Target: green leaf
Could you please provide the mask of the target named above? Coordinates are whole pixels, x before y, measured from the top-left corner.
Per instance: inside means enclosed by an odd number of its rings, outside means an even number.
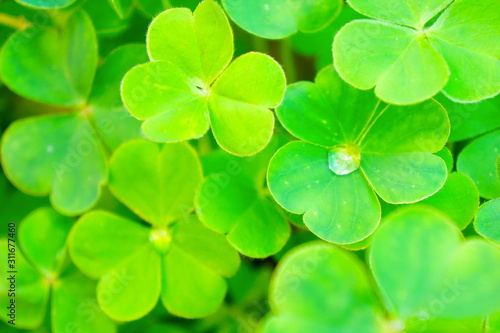
[[[294,135],[319,147],[303,143],[291,144],[277,152],[270,164],[268,178],[271,193],[284,208],[294,213],[306,213],[304,217],[305,224],[317,235],[329,241],[341,244],[355,243],[367,237],[376,227],[380,218],[380,206],[373,190],[385,200],[392,203],[406,203],[419,201],[437,192],[443,185],[447,176],[446,163],[439,157],[432,154],[443,147],[449,134],[449,122],[445,110],[433,100],[405,107],[384,104],[377,100],[371,92],[357,90],[340,79],[332,66],[322,69],[314,82],[300,82],[289,86],[283,102],[277,110],[277,115],[286,129]],[[303,173],[304,167],[315,171]],[[360,214],[357,206],[365,207]]]
[[[76,11],[68,18],[63,27],[45,26],[38,29],[32,38],[27,38],[23,31],[17,32],[6,43],[0,55],[0,71],[3,81],[11,90],[24,97],[45,103],[66,106],[83,106],[89,94],[97,63],[97,43],[94,29],[88,16],[82,11]]]
[[[84,276],[79,272],[75,272],[61,279],[57,285],[55,285],[52,294],[52,322],[53,332],[66,332],[69,328],[81,332],[93,332],[112,333],[116,332],[116,326],[114,322],[103,314],[97,303],[95,297],[96,283]]]
[[[449,141],[459,141],[471,138],[475,136],[480,135],[495,129],[500,128],[500,117],[497,116],[500,114],[500,97],[485,100],[479,103],[467,104],[456,103],[447,98],[444,95],[440,94],[435,97],[443,106],[447,111],[450,119],[451,127],[451,131]]]
[[[365,268],[356,256],[348,252],[327,244],[318,242],[310,242],[296,248],[285,256],[280,262],[273,276],[270,288],[269,296],[272,313],[264,323],[263,332],[268,333],[288,332],[295,333],[308,331],[321,333],[332,332],[380,332],[379,322],[380,310]]]
[[[8,316],[11,312],[6,307],[9,306],[12,298],[8,295],[11,288],[11,280],[6,279],[13,273],[6,273],[12,270],[7,264],[8,244],[13,242],[1,237],[0,242],[1,253],[4,260],[0,260],[0,269],[8,275],[0,280],[0,302],[5,308],[0,312],[0,318],[6,322],[15,318],[16,327],[23,329],[34,329],[40,326],[43,321],[48,303],[50,286],[45,280],[31,265],[24,256],[21,251],[17,248],[15,261],[15,296],[16,308],[14,318]]]
[[[496,173],[497,161],[500,149],[500,131],[490,133],[476,139],[464,148],[460,154],[457,161],[457,169],[470,177],[475,183],[479,190],[481,197],[488,199],[493,199],[500,196],[500,181]]]
[[[83,3],[82,7],[92,20],[94,26],[97,34],[106,36],[113,36],[125,30],[129,26],[129,21],[121,18],[115,10],[110,1],[93,0],[89,0]]]
[[[131,14],[133,7],[133,0],[108,0],[110,1],[112,5],[114,10],[115,10],[121,19],[125,18]]]
[[[116,320],[128,321],[140,318],[152,310],[161,294],[162,302],[169,311],[177,315],[190,318],[206,316],[216,310],[223,300],[226,290],[226,283],[223,278],[233,275],[239,266],[239,257],[222,236],[205,228],[194,216],[180,220],[169,229],[163,228],[149,229],[134,222],[105,212],[93,212],[82,217],[73,230],[70,239],[70,252],[75,263],[81,270],[91,277],[100,278],[97,289],[97,295],[99,303],[104,312]],[[117,283],[122,288],[116,289]]]
[[[115,50],[107,57],[102,65],[97,71],[95,78],[91,95],[90,95],[87,107],[94,117],[96,129],[100,132],[102,138],[107,147],[114,150],[122,143],[131,139],[137,138],[141,136],[140,129],[140,122],[132,117],[123,106],[120,96],[120,85],[124,75],[131,67],[147,61],[147,55],[144,46],[131,44],[121,46]]]
[[[363,14],[377,19],[415,28],[422,28],[433,17],[448,6],[453,0],[426,0],[422,1],[416,0],[379,0],[374,2],[370,1],[356,0],[348,0],[348,2],[354,9]]]
[[[218,144],[230,153],[237,155],[252,155],[262,150],[269,143],[274,126],[274,117],[269,109],[277,106],[281,101],[286,84],[283,70],[271,57],[258,53],[249,53],[242,56],[229,65],[233,52],[232,31],[222,9],[212,0],[205,0],[197,8],[193,14],[185,8],[167,10],[155,18],[148,31],[147,43],[149,56],[154,61],[134,68],[127,73],[122,83],[122,98],[126,106],[134,116],[144,121],[142,127],[144,133],[149,139],[160,142],[175,142],[202,137],[211,125]]]
[[[445,162],[449,173],[451,173],[454,167],[454,161],[453,156],[450,150],[447,146],[444,146],[441,150],[435,153],[434,154],[438,156],[444,160]]]
[[[162,293],[161,298],[164,305],[170,312],[183,317],[192,318],[207,316],[215,311],[223,301],[227,288],[226,281],[221,277],[229,277],[235,274],[240,264],[240,260],[237,254],[226,241],[224,237],[206,228],[195,217],[191,217],[173,227],[172,234],[172,245],[162,261]]]
[[[228,0],[223,0],[222,3],[228,14],[234,22],[244,29],[251,33],[264,38],[273,39],[282,39],[299,31],[308,32],[312,32],[320,30],[327,26],[340,13],[343,3],[338,0],[329,1],[325,0],[315,0],[309,1],[301,0],[297,1],[263,0],[250,1]]]
[[[252,155],[260,151],[268,144],[271,139],[274,127],[274,117],[269,108],[275,108],[280,104],[286,87],[286,81],[283,70],[271,57],[258,53],[248,53],[235,60],[217,80],[212,88],[213,94],[209,97],[210,119],[214,135],[219,145],[227,151],[237,155]]]
[[[495,1],[466,0],[453,2],[447,9],[450,0],[435,0],[421,1],[409,0],[401,1],[387,0],[376,2],[352,0],[348,2],[362,14],[376,18],[378,20],[357,20],[349,23],[336,35],[333,46],[335,65],[343,79],[359,89],[370,89],[374,87],[377,96],[388,103],[404,105],[423,101],[435,95],[441,90],[451,99],[458,102],[475,102],[492,97],[500,92],[499,36],[500,27],[495,13],[500,9],[499,4]],[[437,16],[437,20],[429,27],[425,26],[428,21],[433,22]]]
[[[369,257],[370,263],[376,282],[381,289],[384,300],[389,310],[401,318],[479,318],[500,309],[500,289],[494,282],[500,273],[500,269],[494,263],[500,259],[500,249],[483,241],[473,239],[463,242],[461,234],[448,217],[432,209],[422,206],[402,209],[390,215],[374,236]]]
[[[15,1],[26,6],[44,9],[61,8],[66,7],[70,5],[76,1],[77,0],[56,0],[58,1],[50,0],[17,0]]]
[[[269,159],[278,146],[277,144],[271,144],[262,152],[252,157],[242,158],[236,158],[226,153],[225,155],[217,154],[211,158],[221,169],[234,163],[239,171],[230,173],[225,170],[211,174],[204,179],[196,194],[195,203],[197,214],[202,222],[211,229],[217,232],[226,234],[228,242],[241,253],[252,258],[265,258],[277,252],[285,245],[290,233],[290,228],[287,222],[276,206],[265,194],[263,186],[265,179],[265,172]],[[245,172],[247,170],[252,171],[258,175],[249,177]]]
[[[361,167],[366,177],[379,196],[386,202],[396,204],[417,202],[434,194],[444,186],[447,176],[447,170],[445,162],[439,157],[430,153],[407,153],[393,154],[391,153],[379,154],[366,153],[362,155]]]
[[[186,143],[165,144],[161,149],[158,144],[139,139],[128,142],[117,149],[110,161],[110,179],[109,186],[114,195],[135,213],[148,222],[156,226],[165,226],[188,213],[193,209],[193,201],[196,189],[201,181],[202,175],[201,166],[195,151]]]
[[[481,235],[486,238],[494,241],[500,243],[500,198],[498,198],[487,202],[481,206],[476,216],[474,223],[475,230]]]
[[[66,239],[73,223],[73,219],[59,214],[51,208],[46,207],[35,210],[22,221],[19,228],[19,241],[23,250],[23,253],[26,257],[43,276],[50,278],[58,276],[62,269],[66,259]],[[50,238],[50,242],[46,241]]]
[[[98,135],[93,128],[87,118],[79,114],[40,116],[18,120],[11,124],[4,134],[2,141],[2,163],[7,177],[21,190],[32,195],[42,196],[50,194],[51,202],[56,209],[64,214],[75,215],[83,212],[95,204],[99,196],[101,186],[106,182],[107,174],[106,157]]]
[[[172,64],[162,61],[155,61],[132,68],[123,79],[122,88],[122,99],[127,108],[134,117],[145,120],[142,126],[143,131],[146,136],[155,141],[174,142],[200,137],[204,135],[209,127],[208,111],[206,98],[200,94],[195,84],[190,81],[189,77]]]
[[[294,50],[303,55],[315,57],[315,67],[318,71],[327,66],[333,64],[332,50],[331,48],[334,37],[339,30],[347,23],[355,19],[366,18],[347,5],[344,5],[338,17],[334,20],[325,28],[319,31],[312,33],[299,32],[291,36],[291,40]]]
[[[479,207],[479,192],[473,181],[467,176],[460,172],[453,172],[448,177],[445,184],[437,193],[422,201],[419,203],[431,205],[440,210],[450,217],[460,229],[464,229],[474,217]]]
[[[127,219],[103,212],[92,212],[81,217],[71,232],[69,243],[70,254],[76,266],[91,278],[100,278],[97,289],[97,298],[100,306],[107,315],[116,320],[125,321],[137,319],[151,311],[157,302],[160,294],[160,259],[149,240],[150,235],[147,228]]]
[[[169,62],[190,78],[205,87],[211,84],[230,62],[234,52],[232,30],[224,13],[218,4],[212,0],[204,0],[196,9],[193,14],[188,8],[176,8],[167,10],[155,17],[148,30],[147,37],[147,48],[151,60],[160,60]]]
[[[438,93],[444,86],[448,79],[448,71],[446,63],[438,52],[422,37],[418,37],[415,31],[409,28],[371,20],[356,20],[344,26],[335,37],[333,48],[335,66],[342,78],[355,87],[361,89],[370,89],[375,87],[375,93],[381,100],[393,104],[401,105],[417,103],[428,99]]]
[[[429,29],[428,34],[434,47],[442,54],[448,65],[450,72],[450,78],[443,92],[453,100],[461,102],[473,102],[495,96],[500,92],[500,31],[500,25],[497,14],[500,10],[500,4],[496,1],[466,0],[453,2],[447,10],[441,15],[433,26]],[[470,64],[474,64],[472,68]]]
[[[328,149],[301,142],[292,142],[279,149],[271,160],[268,171],[268,183],[270,191],[279,204],[293,213],[300,214],[304,213],[304,223],[316,235],[328,241],[343,244],[352,243],[367,237],[377,228],[380,218],[380,205],[375,194],[360,171],[355,171],[347,175],[340,176],[333,173],[328,166]]]

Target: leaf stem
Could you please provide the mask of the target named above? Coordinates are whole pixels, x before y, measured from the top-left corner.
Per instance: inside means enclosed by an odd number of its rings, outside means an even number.
[[[366,123],[360,131],[358,135],[354,141],[355,144],[359,144],[360,143],[360,139],[363,135],[364,134],[366,129],[370,124],[381,102],[382,101],[378,100],[377,104],[376,104],[366,122]]]
[[[254,35],[251,35],[251,42],[253,50],[261,53],[268,54],[269,54],[269,50],[268,41],[264,39]]]
[[[287,84],[293,83],[297,81],[297,76],[295,60],[293,52],[291,40],[290,38],[286,38],[280,42],[280,55],[281,61],[285,71],[287,78]]]
[[[382,115],[390,106],[390,104],[388,104],[375,118],[369,125],[365,130],[364,132],[357,142],[358,145],[361,145],[366,136],[373,126]]]
[[[23,17],[25,16],[19,16],[17,17],[9,15],[4,13],[0,13],[0,25],[3,25],[11,28],[17,30],[22,30],[32,26],[31,22],[30,22]]]

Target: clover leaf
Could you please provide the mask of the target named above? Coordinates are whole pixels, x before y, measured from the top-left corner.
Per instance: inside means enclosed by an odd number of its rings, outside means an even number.
[[[272,278],[269,293],[269,298],[271,313],[264,323],[262,333],[270,333],[289,332],[294,333],[311,331],[320,333],[335,332],[378,332],[379,323],[382,312],[380,308],[365,268],[359,259],[353,254],[324,242],[314,241],[296,247],[282,258]],[[327,299],[319,295],[328,295]]]
[[[7,177],[21,190],[32,195],[41,196],[50,194],[52,205],[63,214],[74,215],[84,212],[98,200],[101,186],[107,181],[107,150],[112,150],[122,142],[140,135],[139,122],[128,115],[120,100],[119,88],[122,77],[127,70],[147,58],[143,47],[134,45],[120,47],[95,71],[97,59],[97,47],[94,29],[84,11],[76,11],[68,17],[65,28],[50,26],[40,28],[32,38],[26,38],[24,31],[17,32],[7,42],[1,53],[1,72],[6,85],[19,94],[37,101],[71,107],[63,114],[28,117],[13,122],[5,132],[2,142],[2,162]]]
[[[410,207],[391,214],[373,237],[369,255],[369,262],[377,284],[381,288],[385,303],[389,310],[396,312],[401,319],[410,318],[480,318],[500,310],[500,286],[495,282],[500,274],[500,267],[494,263],[500,261],[500,249],[477,238],[471,238],[464,242],[463,237],[454,224],[446,217],[438,212],[422,207]]]
[[[444,95],[440,94],[436,96],[436,100],[447,110],[450,119],[451,127],[449,141],[459,141],[471,138],[488,132],[495,129],[500,128],[500,117],[498,116],[500,113],[500,96],[477,103],[468,104],[456,103],[447,98]]]
[[[266,193],[265,180],[266,169],[270,158],[279,146],[278,140],[273,140],[269,146],[255,156],[243,158],[234,157],[222,151],[217,151],[205,157],[206,163],[212,165],[212,172],[203,181],[197,192],[195,200],[196,212],[202,222],[209,228],[217,232],[225,234],[229,243],[241,253],[252,258],[262,258],[267,257],[277,252],[285,245],[290,233],[290,226],[278,207]]]
[[[117,149],[110,162],[110,190],[128,207],[152,226],[148,227],[134,221],[103,211],[90,212],[83,216],[75,226],[70,235],[70,252],[74,262],[87,276],[100,279],[97,288],[97,299],[103,311],[115,320],[128,321],[141,318],[151,311],[160,297],[166,309],[177,315],[191,318],[205,316],[215,311],[224,299],[227,287],[224,278],[233,275],[239,266],[239,257],[222,236],[204,227],[196,217],[187,215],[193,208],[193,196],[202,176],[200,163],[194,150],[186,143],[165,144],[161,149],[158,144],[143,140],[132,140]],[[113,288],[118,282],[122,288]]]
[[[307,32],[299,32],[290,37],[294,49],[299,53],[310,57],[315,56],[315,66],[318,71],[327,66],[332,64],[333,60],[331,46],[334,37],[339,30],[347,23],[355,19],[366,18],[354,10],[349,5],[344,5],[339,15],[328,26],[321,30],[313,33]]]
[[[68,265],[66,251],[66,239],[72,225],[72,219],[58,214],[53,209],[45,207],[34,211],[19,224],[18,242],[5,238],[0,239],[2,251],[7,259],[7,250],[16,246],[15,260],[7,265],[7,261],[2,261],[0,266],[4,272],[10,272],[8,277],[15,276],[11,280],[3,278],[0,282],[0,301],[4,304],[10,304],[9,292],[12,283],[16,285],[14,289],[16,303],[15,326],[24,329],[35,329],[41,325],[44,319],[46,311],[50,306],[52,331],[56,333],[67,331],[70,322],[74,330],[82,332],[116,332],[115,324],[100,311],[95,300],[95,283]],[[13,318],[8,315],[7,311],[3,311],[0,315],[1,319],[7,322]]]
[[[277,106],[281,102],[285,88],[285,78],[282,68],[269,56],[253,52],[242,55],[230,64],[233,53],[233,35],[228,20],[219,5],[212,0],[204,0],[193,13],[188,8],[177,8],[166,10],[155,18],[149,27],[147,35],[147,46],[151,62],[135,67],[128,72],[123,81],[122,88],[122,98],[127,108],[134,117],[144,120],[142,130],[149,139],[160,142],[175,142],[201,137],[211,128],[218,143],[222,148],[235,155],[252,155],[263,149],[271,139],[274,126],[274,116],[269,109]]]
[[[452,100],[463,103],[480,101],[497,95],[500,91],[500,22],[497,14],[500,10],[500,3],[495,0],[461,0],[457,1],[447,0],[426,1],[406,0],[401,1],[389,0],[366,1],[362,0],[349,0],[348,2],[355,10],[375,20],[356,20],[349,23],[336,35],[333,47],[335,65],[341,77],[359,89],[370,89],[375,87],[375,93],[380,99],[389,103],[402,105],[417,103],[428,99],[441,91]]]
[[[498,198],[487,202],[481,206],[475,218],[474,225],[476,231],[485,238],[490,239],[500,244],[500,223],[499,225],[500,217],[500,198]]]
[[[459,332],[461,328],[472,328],[472,332],[482,331],[483,317],[500,309],[500,288],[496,282],[500,269],[496,264],[500,258],[500,249],[480,239],[472,238],[465,241],[457,227],[444,214],[425,206],[415,206],[401,209],[389,215],[374,235],[369,252],[369,267],[376,283],[372,284],[365,268],[357,256],[329,244],[317,242],[308,243],[295,248],[281,260],[271,282],[269,297],[272,312],[264,323],[263,333],[285,332],[384,332],[393,331],[416,332]],[[382,304],[375,299],[375,295],[380,295]],[[317,295],[329,295],[328,299]]]
[[[466,146],[459,155],[457,162],[457,169],[470,177],[476,184],[479,190],[481,197],[488,199],[492,199],[500,197],[500,180],[496,172],[498,155],[500,155],[500,130],[497,130],[476,139]]]
[[[304,215],[304,223],[316,235],[328,241],[343,244],[353,243],[365,238],[375,230],[380,220],[380,204],[375,192],[385,201],[391,203],[412,203],[423,199],[437,192],[443,185],[447,176],[446,164],[441,158],[433,154],[443,147],[449,134],[449,123],[445,110],[436,102],[432,100],[416,105],[406,107],[387,105],[379,101],[371,92],[358,90],[343,82],[332,67],[327,67],[318,74],[315,83],[301,82],[289,86],[282,104],[277,110],[277,115],[284,127],[295,136],[303,140],[287,144],[274,155],[268,168],[268,180],[270,191],[279,204],[291,212]]]
[[[256,0],[252,1],[230,0],[221,0],[224,8],[233,21],[241,27],[251,33],[264,38],[273,39],[282,39],[299,31],[308,32],[314,32],[322,29],[338,16],[342,8],[343,2],[339,0],[301,0],[297,1],[287,0]]]
[[[453,172],[448,177],[442,188],[435,194],[419,202],[418,204],[427,204],[433,206],[441,211],[451,218],[460,229],[464,229],[473,219],[479,207],[479,192],[474,182],[467,176],[460,172]]]

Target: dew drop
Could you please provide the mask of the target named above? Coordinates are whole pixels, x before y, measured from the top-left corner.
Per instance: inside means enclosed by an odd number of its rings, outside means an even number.
[[[353,172],[359,169],[360,165],[360,154],[358,149],[356,145],[352,145],[341,145],[333,147],[329,152],[328,159],[329,163],[329,167],[335,174],[340,175],[345,175]]]

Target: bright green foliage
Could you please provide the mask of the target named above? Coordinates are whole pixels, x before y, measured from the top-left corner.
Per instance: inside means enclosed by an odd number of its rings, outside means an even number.
[[[121,18],[125,18],[126,17],[130,14],[132,10],[133,0],[108,0],[112,3],[113,8]]]
[[[477,211],[479,206],[479,192],[473,181],[467,176],[460,172],[453,172],[448,177],[443,187],[435,194],[419,203],[431,205],[445,213],[460,229],[463,229],[471,222]]]
[[[217,151],[206,157],[206,168],[210,173],[204,180],[198,190],[195,201],[196,211],[200,219],[206,226],[215,231],[226,234],[229,243],[244,255],[255,258],[264,258],[277,252],[285,245],[290,233],[290,228],[288,223],[277,206],[267,194],[264,185],[266,171],[269,160],[278,147],[278,143],[275,139],[266,149],[253,157],[237,158],[222,151]]]
[[[345,3],[338,17],[333,20],[326,28],[313,33],[299,32],[290,37],[291,39],[293,47],[298,53],[308,56],[315,56],[315,66],[318,71],[327,66],[332,64],[333,60],[331,47],[335,34],[347,23],[355,19],[366,18],[346,4]]]
[[[26,89],[26,96],[44,102],[72,106],[71,112],[61,115],[47,115],[27,118],[16,121],[7,130],[2,141],[2,161],[6,174],[13,183],[26,193],[39,196],[51,194],[51,201],[55,208],[66,214],[73,215],[84,212],[96,202],[99,196],[100,188],[107,180],[106,151],[114,149],[122,142],[139,136],[139,122],[128,115],[121,103],[119,95],[119,86],[124,73],[132,66],[144,61],[146,57],[143,47],[138,45],[123,46],[113,52],[97,71],[94,78],[96,56],[95,33],[83,12],[76,11],[68,20],[67,38],[76,44],[74,54],[67,54],[65,59],[53,64],[49,62],[51,58],[42,52],[52,52],[60,47],[61,40],[56,33],[56,28],[48,28],[40,31],[36,37],[20,44],[30,54],[25,58],[19,56],[11,57],[10,52],[14,52],[18,44],[16,38],[22,38],[24,34],[13,35],[2,52],[2,73],[7,84],[15,91],[20,84],[21,89]],[[77,78],[85,78],[85,84],[66,81]],[[55,86],[47,86],[46,81],[56,84],[66,85],[63,90]],[[85,43],[77,42],[81,39],[90,41],[91,45],[80,49]],[[52,78],[60,71],[65,81]],[[82,59],[92,59],[92,66],[86,66]],[[77,88],[66,94],[60,93],[69,87]],[[38,38],[46,44],[38,45]],[[93,80],[92,93],[88,91]],[[74,74],[67,74],[67,70],[74,71]],[[86,86],[78,91],[77,86]],[[76,194],[74,188],[79,188]]]
[[[97,299],[103,311],[115,320],[130,321],[143,317],[152,310],[159,298],[167,309],[174,314],[189,318],[209,315],[219,307],[226,293],[226,283],[223,278],[235,274],[239,264],[239,257],[222,236],[204,227],[196,217],[187,215],[193,208],[194,192],[201,179],[201,169],[196,152],[186,143],[165,144],[161,149],[158,144],[142,140],[135,140],[122,145],[114,154],[110,163],[110,187],[115,196],[137,214],[153,226],[150,228],[128,219],[102,211],[91,212],[83,216],[72,231],[70,242],[70,253],[77,267],[90,277],[100,279],[97,290]],[[123,288],[109,294],[117,280],[122,281]]]
[[[440,157],[444,160],[447,166],[449,174],[450,173],[451,173],[454,167],[454,160],[451,152],[445,145],[441,150],[436,153],[435,154]]]
[[[330,332],[379,332],[381,311],[367,275],[366,269],[356,256],[334,246],[319,242],[310,242],[295,248],[281,260],[272,279],[269,296],[272,315],[264,322],[263,333],[275,333],[288,332],[292,333],[307,332],[325,333]]]
[[[473,327],[472,332],[480,332],[482,318],[489,313],[494,313],[500,309],[500,290],[496,281],[500,273],[497,263],[500,258],[500,249],[484,241],[475,238],[464,241],[459,231],[447,217],[432,209],[422,206],[403,209],[390,215],[375,234],[369,254],[369,265],[380,292],[376,293],[366,274],[366,269],[357,257],[332,245],[316,242],[307,243],[296,248],[282,259],[271,282],[270,293],[271,315],[264,324],[263,332],[382,332],[393,331],[416,332],[459,332],[458,328]],[[388,311],[387,318],[383,317],[382,303]],[[380,304],[375,298],[376,294],[382,297]],[[329,295],[328,299],[318,295]]]
[[[500,333],[500,1],[491,0],[0,0],[0,257],[0,332],[5,333],[405,333]],[[15,299],[16,325],[7,306]]]
[[[478,233],[486,238],[490,239],[500,244],[500,198],[498,198],[487,202],[481,206],[477,214],[474,222],[474,226]]]
[[[451,99],[458,102],[476,102],[497,95],[500,91],[500,21],[498,17],[500,3],[495,0],[461,0],[457,1],[439,0],[418,1],[414,0],[383,0],[377,1],[349,0],[348,3],[359,12],[376,20],[356,20],[346,24],[336,36],[333,46],[335,65],[343,79],[360,89],[370,89],[375,87],[375,93],[380,99],[393,104],[412,104],[426,100],[441,91]],[[445,8],[447,9],[432,23],[432,19]]]
[[[475,136],[480,135],[495,129],[500,128],[500,117],[498,116],[500,113],[500,96],[477,103],[467,104],[456,103],[447,98],[444,95],[440,94],[436,96],[436,100],[441,103],[448,113],[451,125],[451,131],[449,141],[458,141],[471,138]]]
[[[149,27],[147,37],[148,52],[152,62],[138,66],[129,71],[124,79],[122,87],[122,99],[132,115],[144,121],[142,127],[144,134],[151,140],[161,142],[175,142],[202,137],[211,125],[216,140],[222,148],[235,155],[252,155],[263,149],[271,139],[275,119],[269,108],[274,108],[281,102],[285,87],[285,78],[281,67],[269,56],[258,53],[248,53],[238,58],[230,64],[233,54],[233,39],[231,27],[221,8],[212,0],[204,0],[193,13],[185,8],[176,8],[165,11],[156,17]]]
[[[114,35],[123,31],[128,27],[129,21],[126,19],[121,18],[115,10],[110,1],[94,0],[86,0],[82,5],[82,7],[91,19],[94,25],[97,34],[106,35]]]
[[[5,84],[15,92],[27,98],[46,103],[65,106],[83,106],[90,92],[97,62],[97,43],[91,21],[83,11],[78,11],[68,17],[63,29],[57,26],[49,26],[39,29],[33,37],[29,38],[21,31],[11,36],[0,53],[0,72]]]
[[[232,0],[221,0],[224,8],[233,21],[241,27],[251,33],[264,38],[273,39],[280,39],[296,33],[297,31],[308,32],[314,32],[325,28],[340,12],[342,8],[343,2],[339,0],[257,0],[250,1]]]
[[[479,190],[481,197],[488,199],[492,199],[500,197],[500,180],[496,172],[497,166],[497,160],[500,153],[500,131],[497,130],[476,139],[463,149],[458,158],[457,163],[457,169],[470,177],[476,184]]]
[[[431,100],[418,105],[405,107],[384,105],[370,92],[357,90],[343,82],[332,67],[327,67],[318,74],[315,83],[301,82],[289,86],[283,103],[277,110],[278,117],[287,130],[305,142],[293,142],[280,149],[271,160],[268,173],[268,180],[271,193],[285,209],[298,214],[305,213],[304,221],[310,230],[323,239],[340,244],[354,243],[365,238],[375,230],[380,220],[380,205],[375,192],[384,200],[391,203],[409,203],[421,200],[437,192],[444,184],[447,174],[445,162],[433,153],[440,150],[446,141],[449,131],[449,123],[446,113],[438,103]]]
[[[402,319],[414,317],[422,319],[429,318],[480,318],[500,310],[500,286],[496,282],[500,273],[500,266],[496,265],[500,259],[500,249],[477,238],[472,238],[464,242],[461,234],[454,224],[445,216],[435,211],[415,207],[400,210],[390,215],[374,236],[370,251],[369,260],[377,285],[381,288],[384,301],[388,309]]]
[[[110,162],[110,188],[114,195],[140,217],[156,227],[166,226],[188,214],[193,208],[193,199],[195,191],[201,180],[202,175],[201,166],[195,151],[187,143],[178,143],[166,145],[161,149],[159,145],[145,140],[133,140],[122,146],[115,152]],[[123,168],[124,164],[128,168]]]
[[[30,7],[34,7],[42,9],[46,9],[59,8],[66,7],[70,5],[76,1],[77,0],[17,0],[15,1],[19,3]]]
[[[35,329],[42,325],[51,298],[50,305],[52,331],[56,333],[66,332],[67,325],[70,321],[79,332],[116,332],[115,324],[96,307],[95,294],[95,283],[82,275],[72,267],[68,267],[66,248],[66,238],[72,225],[72,219],[60,215],[50,208],[39,208],[25,218],[19,226],[17,243],[5,238],[0,239],[2,253],[7,259],[7,250],[15,244],[16,250],[14,262],[10,262],[13,266],[7,267],[7,260],[1,262],[0,267],[4,272],[15,271],[16,309],[16,327],[27,329]],[[0,298],[1,304],[9,304],[8,291],[11,287],[11,281],[5,278],[0,281],[1,294]],[[5,321],[12,320],[7,315],[7,311],[2,311],[1,318]],[[92,317],[88,316],[88,310],[92,311]]]

